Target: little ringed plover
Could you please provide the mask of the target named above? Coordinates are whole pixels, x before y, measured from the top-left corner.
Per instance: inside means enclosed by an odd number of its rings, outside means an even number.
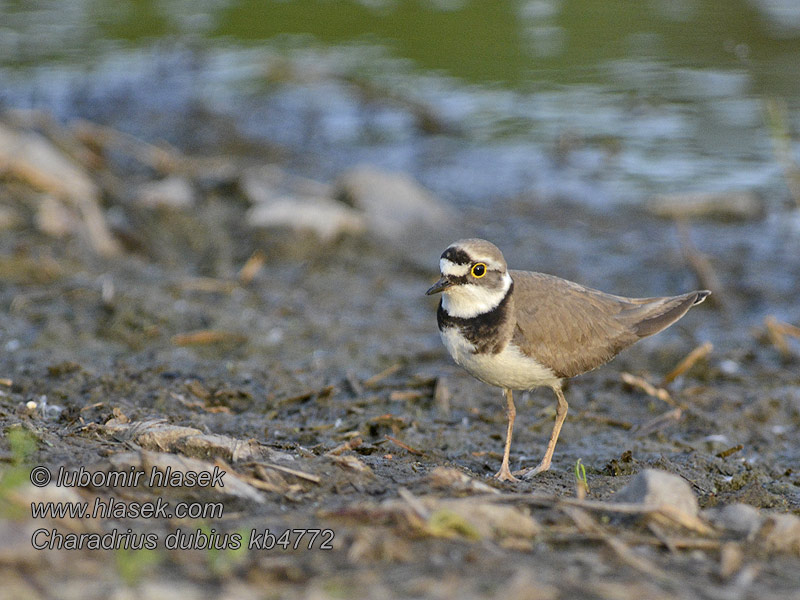
[[[683,317],[691,307],[702,302],[710,293],[706,289],[671,297],[630,298],[608,294],[550,275],[535,272],[508,270],[503,254],[494,244],[481,239],[464,239],[451,244],[442,254],[439,263],[441,278],[427,291],[427,295],[443,293],[436,313],[442,341],[455,362],[479,380],[504,390],[507,404],[508,424],[502,464],[495,477],[501,480],[516,481],[515,475],[530,477],[549,468],[554,450],[568,407],[562,391],[562,381],[600,366],[637,341],[661,331]],[[540,386],[549,386],[558,397],[555,423],[544,457],[538,466],[511,474],[509,467],[509,455],[516,412],[512,390],[530,390]]]

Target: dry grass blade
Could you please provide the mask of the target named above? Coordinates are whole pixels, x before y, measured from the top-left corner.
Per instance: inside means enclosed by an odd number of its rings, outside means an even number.
[[[276,402],[276,406],[283,406],[300,402],[305,402],[315,396],[319,398],[325,398],[331,395],[336,389],[335,385],[329,384],[319,389],[309,390],[281,399]]]
[[[396,390],[391,392],[389,397],[390,401],[403,401],[410,402],[422,399],[428,396],[428,394],[424,392],[412,390]]]
[[[13,381],[9,378],[0,378],[0,385],[4,386],[9,387],[13,386]]]
[[[423,520],[426,520],[430,518],[431,513],[425,506],[422,501],[406,488],[401,488],[397,491],[399,495],[418,517]]]
[[[134,157],[141,162],[152,167],[161,172],[174,172],[185,168],[187,161],[176,149],[167,149],[148,143],[132,135],[122,132],[111,127],[97,124],[87,120],[79,119],[74,122],[73,129],[76,137],[84,143],[101,147],[115,147]]]
[[[673,406],[678,406],[672,399],[668,391],[662,388],[658,388],[653,385],[643,378],[623,371],[620,376],[624,383],[633,387],[641,390],[650,396],[663,401]]]
[[[496,495],[500,493],[499,490],[471,477],[457,469],[439,466],[433,469],[427,479],[433,487],[453,490],[459,492],[464,492],[490,494]]]
[[[387,434],[386,433],[385,438],[396,445],[414,455],[423,456],[426,454],[424,452],[412,447],[405,443]]]
[[[785,338],[788,336],[800,339],[800,328],[795,326],[778,320],[774,316],[770,315],[765,318],[764,322],[768,338],[770,342],[785,357],[791,355],[791,350],[789,345]]]
[[[677,422],[682,418],[683,410],[679,407],[677,407],[660,415],[649,421],[639,426],[635,427],[632,431],[636,436],[641,437],[649,435]]]
[[[706,342],[691,351],[686,357],[679,362],[677,366],[664,377],[660,385],[664,387],[686,372],[699,361],[708,356],[713,350],[713,344],[710,342]]]
[[[343,452],[350,451],[362,445],[363,441],[361,437],[355,437],[340,445],[334,448],[325,454],[328,456],[337,456],[342,454]]]
[[[651,576],[666,579],[668,575],[653,563],[645,558],[634,553],[626,543],[609,533],[601,526],[585,511],[575,506],[563,506],[562,511],[570,517],[582,533],[597,535],[609,546],[619,559],[636,570]]]
[[[353,455],[327,455],[336,464],[346,469],[366,474],[372,474],[372,469],[357,457]]]
[[[174,335],[171,339],[172,344],[179,346],[209,345],[219,343],[232,343],[241,344],[246,343],[248,338],[245,335],[231,332],[218,330],[201,330],[193,332]]]
[[[240,270],[238,276],[239,282],[243,285],[249,285],[262,269],[266,261],[266,255],[260,250],[256,250],[248,259]]]
[[[630,422],[612,418],[604,415],[595,414],[595,413],[582,412],[578,414],[576,418],[594,422],[609,426],[616,427],[626,430],[632,429],[634,425]]]
[[[259,467],[271,469],[295,476],[295,477],[309,481],[313,483],[319,484],[321,480],[319,476],[276,464],[268,463],[258,463]]]
[[[542,506],[552,508],[575,507],[580,509],[630,515],[656,516],[671,524],[675,524],[704,535],[712,535],[716,532],[696,516],[684,512],[668,505],[657,506],[634,503],[610,502],[563,497],[551,495],[515,493],[507,493],[494,496],[477,496],[473,498],[497,502],[520,502],[537,506]]]
[[[402,367],[402,363],[396,363],[367,379],[362,383],[366,387],[374,387],[377,383],[399,371]]]

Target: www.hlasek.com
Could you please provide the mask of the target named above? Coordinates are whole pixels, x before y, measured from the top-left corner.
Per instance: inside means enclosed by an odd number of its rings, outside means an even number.
[[[333,550],[334,531],[327,529],[288,529],[278,533],[265,529],[252,528],[248,535],[239,532],[221,533],[215,529],[175,530],[162,537],[156,532],[135,532],[129,528],[125,531],[115,528],[107,532],[63,533],[54,528],[38,528],[32,533],[31,542],[35,549],[78,550],[155,549],[162,545],[166,550],[240,549],[244,544],[248,549],[261,550]],[[123,501],[112,496],[105,499],[98,497],[92,502],[31,502],[31,516],[35,519],[112,519],[221,519],[224,512],[223,502],[178,502],[173,506],[162,498],[146,502]],[[30,479],[36,487],[44,487],[52,482],[59,487],[87,487],[103,488],[147,486],[153,488],[178,487],[223,487],[226,472],[216,467],[208,471],[176,471],[154,467],[147,473],[134,467],[121,471],[88,471],[82,467],[76,471],[69,471],[60,466],[54,482],[50,470],[41,465],[31,470]]]

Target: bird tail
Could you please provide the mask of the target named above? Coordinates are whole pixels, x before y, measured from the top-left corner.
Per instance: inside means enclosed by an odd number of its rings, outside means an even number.
[[[707,298],[711,292],[707,290],[700,290],[677,296],[657,299],[624,312],[620,316],[625,315],[626,320],[630,319],[631,325],[635,333],[641,338],[647,337],[657,333],[670,326],[684,316],[692,306],[699,304]]]

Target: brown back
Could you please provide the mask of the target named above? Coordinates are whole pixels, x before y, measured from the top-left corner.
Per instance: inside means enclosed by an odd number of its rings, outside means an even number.
[[[598,367],[638,340],[661,331],[682,317],[694,303],[706,298],[703,292],[692,292],[681,296],[637,299],[612,295],[546,274],[510,270],[510,274],[514,282],[514,296],[517,320],[512,340],[524,352],[550,368],[560,377],[571,377]]]

